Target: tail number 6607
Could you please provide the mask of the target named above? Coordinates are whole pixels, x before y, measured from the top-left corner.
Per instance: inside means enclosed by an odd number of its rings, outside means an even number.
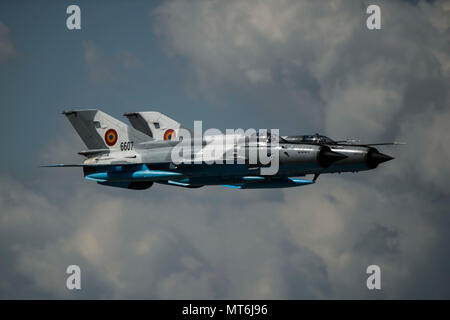
[[[120,150],[123,151],[128,151],[133,150],[134,141],[130,141],[126,142],[121,142],[120,145]]]

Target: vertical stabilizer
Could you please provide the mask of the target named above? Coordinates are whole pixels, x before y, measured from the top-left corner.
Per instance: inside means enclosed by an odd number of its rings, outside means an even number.
[[[180,123],[159,112],[149,111],[147,112],[138,112],[128,113],[124,114],[128,119],[134,128],[142,132],[156,140],[173,140],[176,138],[178,130],[181,128],[183,128]]]
[[[122,149],[125,144],[130,151],[134,144],[150,140],[147,136],[113,117],[99,110],[93,109],[89,109],[87,110],[80,110],[64,111],[63,114],[68,118],[72,125],[88,148],[89,149],[103,149],[120,150],[122,143]]]

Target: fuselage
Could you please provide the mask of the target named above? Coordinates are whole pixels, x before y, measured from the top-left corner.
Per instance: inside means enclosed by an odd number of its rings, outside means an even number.
[[[320,174],[340,172],[355,172],[373,169],[383,162],[394,159],[381,153],[371,145],[356,144],[352,141],[335,141],[319,134],[298,136],[278,136],[278,130],[226,130],[227,134],[223,135],[220,130],[210,129],[204,133],[200,123],[194,120],[194,131],[187,129],[178,122],[159,112],[152,111],[125,113],[132,127],[98,109],[81,109],[62,112],[76,130],[88,149],[78,153],[86,158],[83,164],[64,164],[48,165],[48,167],[82,167],[85,178],[106,186],[133,189],[147,189],[155,183],[191,188],[207,185],[223,185],[229,187],[243,189],[295,187],[314,183]],[[312,180],[303,178],[307,175],[314,175]],[[377,145],[396,144],[394,143],[378,143]]]
[[[221,139],[210,137],[198,140],[183,141],[185,145],[190,146],[189,151],[183,154],[184,162],[175,164],[173,160],[175,147],[181,143],[180,141],[155,141],[137,145],[135,149],[123,152],[117,151],[98,155],[87,159],[84,164],[93,164],[84,168],[85,178],[107,185],[118,186],[118,184],[135,185],[137,189],[144,189],[154,182],[186,187],[198,187],[206,185],[217,185],[236,186],[242,188],[267,188],[290,187],[309,184],[314,181],[292,177],[302,177],[309,174],[316,175],[328,173],[355,172],[373,169],[380,163],[393,158],[379,153],[377,149],[369,146],[362,146],[344,145],[329,143],[304,143],[300,141],[290,142],[280,138],[275,145],[270,139],[260,139],[254,142],[249,142],[244,135],[224,143],[216,154],[211,154],[212,145]],[[263,164],[258,158],[260,151],[271,159],[278,156],[276,172],[269,174],[264,174],[261,169],[269,167],[273,162]],[[252,151],[256,154],[256,162],[250,163]],[[115,159],[120,160],[116,166],[112,166]],[[123,165],[123,161],[127,161],[127,165]]]

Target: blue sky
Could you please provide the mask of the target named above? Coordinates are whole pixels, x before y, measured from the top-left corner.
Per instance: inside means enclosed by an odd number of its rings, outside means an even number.
[[[12,158],[2,160],[2,168],[7,171],[14,169],[15,174],[34,171],[26,168],[37,163],[36,152],[43,149],[47,142],[61,133],[65,120],[60,114],[63,110],[73,107],[98,107],[116,116],[120,116],[127,111],[140,110],[149,106],[163,106],[169,113],[177,111],[181,118],[184,113],[180,105],[186,106],[185,110],[192,110],[192,104],[183,97],[181,62],[168,58],[157,44],[151,31],[152,25],[150,14],[152,6],[144,2],[128,7],[119,2],[111,2],[106,6],[99,2],[81,2],[82,14],[82,31],[68,31],[65,25],[65,9],[71,2],[57,1],[41,2],[26,1],[18,3],[1,2],[0,18],[9,28],[17,53],[8,63],[2,64],[0,77],[1,89],[0,99],[3,112],[1,127],[2,135],[10,137],[4,141],[4,147]],[[131,74],[118,74],[117,83],[93,84],[89,81],[88,72],[84,57],[82,41],[91,41],[102,50],[106,59],[119,52],[131,52],[143,63]]]

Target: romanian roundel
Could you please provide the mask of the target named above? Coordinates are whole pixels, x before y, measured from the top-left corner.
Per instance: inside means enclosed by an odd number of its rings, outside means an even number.
[[[175,138],[175,133],[173,129],[169,129],[165,131],[164,136],[164,140],[173,140],[171,139]]]
[[[110,129],[106,131],[105,136],[105,141],[108,146],[113,146],[117,142],[118,136],[116,130],[112,129]]]

